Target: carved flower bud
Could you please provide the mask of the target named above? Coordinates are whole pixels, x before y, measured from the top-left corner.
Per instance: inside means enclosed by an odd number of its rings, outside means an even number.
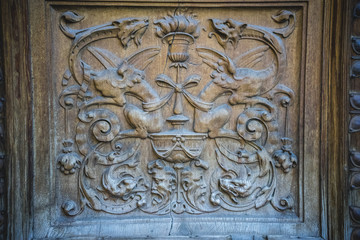
[[[80,156],[75,152],[73,152],[73,141],[71,140],[65,140],[63,143],[63,150],[62,148],[63,153],[58,156],[57,161],[57,168],[58,168],[66,175],[75,173],[76,168],[80,168],[81,160]]]
[[[295,168],[297,165],[297,159],[296,155],[292,152],[292,148],[291,143],[292,143],[292,139],[288,138],[282,138],[283,145],[281,150],[278,150],[274,152],[273,157],[275,162],[275,166],[282,169],[285,173],[287,173],[292,169],[290,168]]]

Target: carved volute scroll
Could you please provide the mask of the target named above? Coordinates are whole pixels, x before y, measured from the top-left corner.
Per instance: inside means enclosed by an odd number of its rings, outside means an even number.
[[[63,200],[61,204],[62,214],[72,216],[93,211],[103,215],[142,214],[189,214],[238,214],[245,212],[275,216],[298,214],[300,208],[298,179],[300,175],[298,166],[303,163],[299,156],[298,126],[300,122],[300,98],[298,94],[301,84],[294,71],[287,67],[289,46],[287,41],[292,39],[297,24],[295,12],[286,9],[273,11],[262,25],[246,21],[241,15],[230,17],[210,17],[199,9],[180,9],[166,13],[165,8],[156,16],[125,17],[85,28],[78,26],[89,26],[88,16],[80,11],[64,11],[58,20],[60,29],[67,38],[68,59],[64,58],[62,79],[58,79],[58,115],[64,119],[58,138],[56,163]],[[292,64],[298,60],[290,59]]]

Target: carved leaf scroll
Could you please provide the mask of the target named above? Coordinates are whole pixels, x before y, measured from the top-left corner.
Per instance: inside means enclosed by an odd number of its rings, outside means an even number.
[[[277,179],[280,174],[288,173],[297,166],[298,160],[287,133],[279,123],[288,122],[287,115],[280,122],[280,113],[283,108],[287,112],[295,93],[285,85],[283,75],[286,68],[286,55],[285,38],[289,37],[295,28],[295,14],[285,10],[272,17],[275,23],[288,23],[284,28],[273,28],[253,25],[232,19],[210,19],[211,25],[209,29],[192,14],[182,11],[177,12],[151,22],[145,18],[125,18],[84,29],[72,29],[70,25],[87,19],[74,12],[64,12],[59,21],[61,31],[71,39],[68,66],[62,78],[63,89],[59,96],[59,102],[65,113],[66,130],[64,147],[58,157],[58,166],[64,174],[76,174],[78,179],[79,202],[68,200],[61,207],[68,217],[81,213],[86,206],[94,210],[115,214],[124,214],[134,211],[140,211],[151,214],[183,213],[202,214],[221,210],[238,212],[261,208],[270,203],[279,211],[290,209],[294,206],[292,195],[284,197],[277,196]],[[205,46],[199,46],[197,41],[202,33],[201,29],[209,31],[209,39],[214,35],[220,46],[226,49],[229,44],[238,49],[243,40],[255,41],[258,45],[240,53],[233,59],[224,52]],[[111,39],[119,39],[123,53],[121,57],[111,50],[93,44]],[[145,33],[159,37],[163,45],[143,47],[141,39]],[[169,62],[163,72],[156,72],[154,80],[150,78],[149,70],[163,61]],[[189,73],[193,59],[202,60],[197,74]],[[68,120],[69,113],[76,109],[76,124]],[[127,47],[133,43],[140,49],[132,52]],[[230,123],[230,119],[236,119],[234,127]],[[164,47],[167,51],[166,55],[160,54]],[[226,101],[219,103],[218,99],[226,97]]]

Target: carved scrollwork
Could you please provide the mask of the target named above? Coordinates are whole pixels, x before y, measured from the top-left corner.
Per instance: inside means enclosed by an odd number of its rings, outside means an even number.
[[[278,127],[276,122],[273,118],[273,116],[269,114],[266,110],[259,108],[249,108],[242,112],[239,116],[237,120],[237,131],[240,136],[247,141],[254,142],[258,141],[260,143],[257,145],[266,146],[269,140],[273,145],[274,141],[274,138],[277,138],[277,127]],[[276,136],[272,136],[275,134]]]
[[[277,210],[280,211],[290,210],[293,209],[294,205],[294,200],[292,196],[290,195],[287,196],[279,199],[273,198],[271,201],[272,206]]]
[[[193,15],[181,10],[150,23],[147,19],[137,18],[126,18],[84,29],[73,29],[67,25],[85,20],[75,12],[66,12],[60,16],[60,30],[73,41],[70,49],[67,69],[62,77],[63,90],[59,94],[59,104],[65,112],[65,145],[58,157],[58,166],[64,174],[78,173],[79,204],[70,200],[63,203],[62,208],[65,215],[72,216],[81,213],[86,206],[94,210],[114,214],[124,214],[135,211],[153,214],[183,213],[200,214],[218,211],[246,211],[252,208],[258,209],[271,202],[275,210],[283,211],[293,207],[292,197],[278,198],[277,188],[278,168],[286,172],[295,167],[298,160],[291,146],[287,143],[279,150],[281,136],[287,134],[289,128],[279,129],[280,116],[285,116],[283,123],[288,121],[287,113],[294,100],[294,91],[280,83],[286,64],[286,49],[284,41],[294,31],[295,15],[287,10],[272,17],[275,22],[288,24],[283,28],[275,29],[242,23],[232,19],[211,19],[210,37],[215,36],[219,44],[226,49],[229,43],[235,47],[244,39],[256,42],[256,46],[245,50],[233,58],[218,50],[196,45],[202,29],[206,30],[202,22]],[[146,30],[162,39],[162,45],[142,47],[141,40]],[[94,43],[106,42],[110,38],[120,39],[121,57],[111,51]],[[134,51],[126,47],[133,41],[140,49]],[[164,71],[156,73],[156,65],[164,64]],[[199,64],[194,68],[193,63],[200,60]],[[166,55],[161,52],[165,45]],[[150,24],[156,27],[148,30]]]
[[[106,109],[97,109],[95,110],[91,110],[87,112],[81,113],[79,116],[80,121],[77,127],[76,141],[78,145],[80,151],[83,155],[87,155],[90,149],[92,149],[96,146],[96,142],[109,142],[114,139],[120,130],[120,123],[118,117],[112,112]],[[94,138],[92,145],[88,140]]]
[[[271,200],[275,189],[275,175],[272,159],[268,152],[264,149],[250,154],[245,148],[236,153],[227,150],[225,155],[220,151],[216,151],[217,160],[222,170],[216,170],[213,174],[211,189],[211,202],[215,205],[220,205],[224,208],[233,211],[244,211],[254,207],[259,208]],[[260,182],[264,182],[261,184],[255,184]],[[233,160],[237,158],[237,162]]]
[[[72,200],[68,200],[64,202],[61,207],[64,213],[68,216],[74,216],[80,214],[82,212],[83,208],[80,208],[77,203]]]
[[[127,147],[125,147],[117,153],[128,157],[119,163],[116,162],[110,165],[105,163],[104,157],[109,161],[113,161],[109,156],[110,154],[106,157],[96,149],[95,149],[88,154],[83,162],[79,176],[79,181],[81,193],[81,206],[87,205],[93,209],[115,214],[123,214],[132,211],[145,203],[144,195],[148,188],[148,184],[140,172],[135,168],[139,165],[138,156],[138,152],[132,154],[133,149],[139,149],[133,145],[138,145],[138,141],[134,141],[131,145],[130,140]],[[101,182],[100,186],[95,185],[97,182]],[[97,169],[101,169],[102,171],[97,171]]]

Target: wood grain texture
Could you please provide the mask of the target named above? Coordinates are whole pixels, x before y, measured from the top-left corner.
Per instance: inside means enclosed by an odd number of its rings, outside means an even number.
[[[40,44],[34,44],[30,47],[30,35],[42,42],[46,43],[44,11],[46,3],[42,1],[35,1],[30,4],[25,0],[1,1],[2,35],[3,39],[4,59],[3,63],[7,104],[6,121],[7,130],[6,141],[8,160],[7,166],[8,192],[8,239],[30,239],[32,235],[32,189],[51,188],[46,180],[33,185],[32,178],[33,167],[44,172],[51,171],[52,164],[44,165],[33,160],[38,157],[51,159],[48,145],[49,117],[48,108],[32,108],[36,105],[51,103],[45,93],[48,88],[48,83],[40,84],[41,73],[48,71],[44,58],[49,57],[49,52]],[[322,201],[321,226],[323,239],[347,239],[350,235],[349,230],[348,197],[349,187],[347,181],[348,140],[347,135],[349,56],[350,32],[350,1],[335,0],[324,0],[323,5],[323,28],[318,30],[323,32],[322,47],[322,66],[317,72],[322,77],[321,114],[321,129],[319,133],[321,160],[320,172]],[[163,1],[153,1],[147,4],[158,6]],[[192,1],[181,1],[184,5],[197,4]],[[44,205],[53,204],[49,199],[44,199]],[[144,1],[133,1],[135,5],[144,3]],[[33,120],[42,118],[44,122],[33,122]],[[107,1],[106,5],[114,5],[115,2]],[[168,1],[173,6],[179,1]],[[263,1],[265,5],[274,1]],[[236,5],[240,1],[230,1]],[[45,211],[42,207],[36,212]],[[38,145],[34,145],[34,136]],[[125,0],[119,4],[127,4]],[[31,50],[33,53],[30,59]],[[47,222],[46,227],[51,223]]]
[[[31,98],[32,90],[30,68],[30,51],[29,32],[28,9],[27,1],[1,1],[2,24],[4,53],[5,58],[3,63],[4,69],[5,87],[7,103],[6,114],[7,117],[6,122],[7,129],[6,142],[7,151],[8,205],[7,209],[9,217],[7,227],[8,239],[28,239],[31,231],[30,227],[31,217],[31,194],[33,153],[32,134],[32,103]]]
[[[360,93],[358,68],[359,60],[359,53],[358,49],[360,32],[360,1],[352,1],[349,5],[348,15],[349,29],[348,36],[352,37],[348,41],[348,47],[344,48],[345,58],[344,63],[349,70],[347,71],[349,98],[347,105],[348,126],[346,126],[348,131],[347,147],[349,151],[348,157],[348,171],[347,198],[349,206],[345,212],[345,221],[348,230],[346,234],[349,239],[359,239],[360,235],[359,216],[360,194],[358,186],[358,179],[360,170],[359,166],[360,138],[358,126],[359,115],[358,100]]]
[[[324,199],[323,203],[323,218],[328,220],[324,228],[328,230],[322,233],[328,239],[345,239],[347,235],[347,223],[345,219],[347,215],[347,184],[346,180],[347,157],[346,138],[347,120],[346,116],[347,110],[347,64],[347,56],[349,44],[349,1],[343,1],[333,0],[326,3],[325,7],[323,45],[323,54],[324,59],[323,64],[323,82],[324,86],[323,97],[323,109],[326,109],[323,114],[323,133],[322,137],[324,157],[322,166],[324,170],[321,177],[324,181],[323,192]]]
[[[5,119],[6,121],[5,112],[5,82],[3,74],[4,70],[4,64],[3,66],[4,59],[2,39],[3,39],[2,35],[2,31],[0,29],[0,239],[5,237],[5,232],[7,224],[6,207],[6,186],[5,179],[6,179],[5,175],[6,171],[5,164],[6,159],[5,144]],[[0,17],[0,26],[2,26],[1,21],[2,21]]]

